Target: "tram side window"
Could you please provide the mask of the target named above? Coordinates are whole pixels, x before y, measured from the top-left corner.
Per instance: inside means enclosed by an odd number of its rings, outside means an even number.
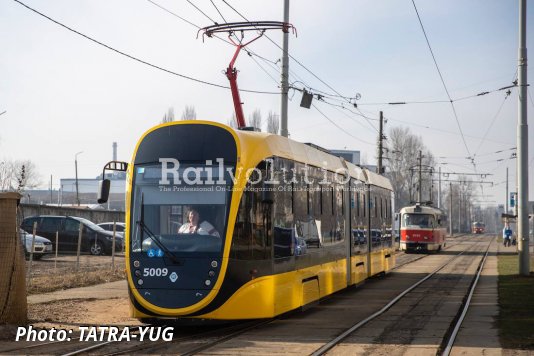
[[[334,174],[331,172],[324,172],[323,175],[324,181],[330,182],[326,184],[321,184],[322,192],[323,210],[320,219],[320,235],[322,239],[322,244],[327,245],[336,241],[336,233],[338,226],[336,221],[335,210],[336,210],[335,206],[336,194],[334,186],[331,182],[334,182]]]
[[[257,184],[248,184],[246,189],[243,193],[240,204],[234,229],[232,244],[232,257],[237,259],[246,260],[252,260],[267,259],[271,258],[272,224],[272,204],[268,202],[263,201],[262,192],[259,188],[263,186],[261,182]],[[255,181],[257,177],[251,177],[250,181]],[[261,177],[265,177],[264,173]],[[257,172],[252,173],[257,175]]]
[[[336,237],[336,241],[343,241],[345,237],[345,223],[344,204],[344,200],[343,187],[341,184],[337,184],[335,189],[336,193]]]
[[[308,215],[308,206],[309,202],[308,197],[307,186],[303,182],[303,177],[297,174],[297,183],[293,183],[293,202],[295,218],[300,220],[305,219]]]
[[[366,197],[365,193],[362,193],[362,198],[363,198],[362,200],[363,204],[362,209],[363,213],[363,217],[366,217]]]
[[[354,194],[356,197],[356,216],[360,217],[360,194],[359,192],[355,192]]]

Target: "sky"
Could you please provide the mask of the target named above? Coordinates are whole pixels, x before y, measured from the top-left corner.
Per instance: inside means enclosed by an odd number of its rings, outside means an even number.
[[[289,38],[290,66],[290,85],[325,94],[323,101],[314,99],[314,108],[300,108],[301,91],[290,90],[288,122],[291,139],[328,148],[360,150],[367,163],[375,164],[378,112],[383,111],[386,121],[385,130],[401,125],[420,136],[445,172],[482,173],[490,174],[483,180],[495,183],[484,185],[485,204],[504,204],[506,171],[509,167],[510,190],[516,190],[516,161],[510,158],[516,145],[518,109],[518,89],[513,87],[509,96],[501,88],[510,85],[517,76],[518,28],[518,1],[486,0],[413,1],[407,0],[343,0],[321,1],[291,0],[289,17],[298,32]],[[202,38],[197,27],[244,20],[283,21],[283,0],[178,0],[51,0],[47,1],[21,0],[24,4],[65,25],[114,49],[146,62],[142,63],[89,40],[28,9],[15,0],[0,1],[0,36],[2,47],[0,58],[0,114],[0,151],[0,160],[29,159],[35,163],[45,189],[52,174],[54,188],[59,187],[59,179],[74,177],[74,158],[78,151],[78,173],[80,178],[95,178],[112,156],[112,142],[118,142],[118,159],[129,161],[137,141],[144,132],[160,122],[167,110],[172,107],[178,120],[186,105],[195,107],[197,118],[227,123],[232,116],[233,106],[229,90],[185,79],[176,73],[223,86],[229,84],[223,73],[235,51],[234,47],[216,38]],[[267,93],[240,92],[246,118],[257,108],[265,119],[269,111],[280,114],[279,82],[282,32],[274,29],[248,47],[255,55],[241,54],[236,63],[239,88]],[[534,200],[534,88],[528,98],[530,200]],[[441,81],[417,16],[418,11],[445,85]],[[534,31],[531,25],[527,30],[527,48],[534,49]],[[534,2],[528,1],[527,23],[534,24]],[[386,103],[442,101],[446,102],[392,105]],[[454,102],[455,116],[445,88],[453,100],[468,97]],[[354,99],[359,94],[360,100],[339,99],[335,94]],[[534,78],[532,64],[528,71],[528,78]],[[475,157],[476,170],[467,157]],[[254,34],[248,31],[245,40]],[[490,94],[471,97],[482,92]]]

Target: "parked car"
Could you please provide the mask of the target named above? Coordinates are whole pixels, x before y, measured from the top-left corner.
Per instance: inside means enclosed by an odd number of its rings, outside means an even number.
[[[108,231],[113,232],[113,227],[115,223],[115,226],[116,236],[124,237],[124,233],[126,224],[122,222],[114,222],[116,223],[110,222],[105,222],[103,223],[96,224],[101,227],[105,230]],[[178,229],[175,230],[178,231]]]
[[[353,229],[352,231],[353,243],[355,246],[358,245],[366,245],[367,243],[367,239],[366,239],[364,231],[360,229]]]
[[[35,237],[33,252],[33,259],[38,260],[42,258],[45,254],[49,254],[53,252],[53,246],[50,240],[36,234]],[[26,256],[29,256],[32,246],[33,233],[29,233],[23,230],[24,229],[19,229],[19,232]]]
[[[69,216],[46,216],[42,215],[25,218],[22,223],[21,228],[27,232],[32,232],[34,222],[37,222],[37,228],[36,233],[51,240],[55,250],[55,240],[56,232],[58,232],[58,250],[63,252],[68,251],[73,252],[77,251],[78,238],[80,225],[82,223],[82,232],[81,251],[86,252],[90,252],[92,255],[111,254],[113,234],[107,231],[90,221],[84,218]],[[122,251],[123,241],[122,237],[116,235],[115,244],[116,251]]]
[[[307,245],[306,240],[302,237],[296,237],[294,242],[295,244],[295,255],[298,256],[303,255],[307,253]]]

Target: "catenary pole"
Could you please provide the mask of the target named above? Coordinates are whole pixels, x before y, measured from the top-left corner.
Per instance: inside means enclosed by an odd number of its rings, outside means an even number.
[[[384,112],[380,111],[379,131],[378,144],[378,159],[377,172],[380,176],[383,172],[383,121],[383,113]]]
[[[419,174],[418,178],[419,178],[418,197],[418,202],[421,203],[422,201],[422,152],[420,149],[419,154]]]
[[[283,48],[282,61],[281,84],[281,135],[288,138],[288,94],[289,86],[288,82],[289,70],[289,57],[288,52],[289,32],[284,30],[283,35]],[[284,0],[284,22],[289,24],[289,0]]]
[[[506,187],[505,204],[505,214],[508,214],[508,204],[509,196],[508,198],[509,192],[509,183],[508,181],[509,177],[508,166],[506,169]]]
[[[530,273],[530,266],[528,224],[528,134],[527,111],[527,59],[526,36],[526,26],[527,0],[519,0],[519,40],[518,63],[518,83],[519,87],[518,108],[517,141],[518,150],[517,156],[518,197],[517,202],[518,221],[517,228],[519,259],[519,274],[527,277]]]
[[[449,214],[449,223],[450,235],[452,238],[453,234],[453,226],[452,222],[453,218],[453,206],[452,199],[453,201],[452,188],[452,183],[448,183],[450,184],[449,189],[449,201],[450,199],[449,209],[450,213]]]
[[[438,169],[438,175],[439,173],[438,182],[438,208],[441,209],[441,166],[439,166]]]

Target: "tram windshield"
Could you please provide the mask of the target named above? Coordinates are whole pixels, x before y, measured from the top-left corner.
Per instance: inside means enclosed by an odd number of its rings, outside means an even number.
[[[401,227],[408,228],[412,227],[427,228],[433,228],[435,225],[435,219],[433,215],[427,214],[403,214],[402,223]]]
[[[180,169],[169,172],[159,164],[136,166],[132,191],[131,248],[132,253],[141,252],[146,253],[151,257],[162,257],[167,254],[176,257],[197,256],[219,254],[222,250],[228,218],[228,210],[231,196],[233,167],[227,166],[222,167],[201,165],[181,165]]]

